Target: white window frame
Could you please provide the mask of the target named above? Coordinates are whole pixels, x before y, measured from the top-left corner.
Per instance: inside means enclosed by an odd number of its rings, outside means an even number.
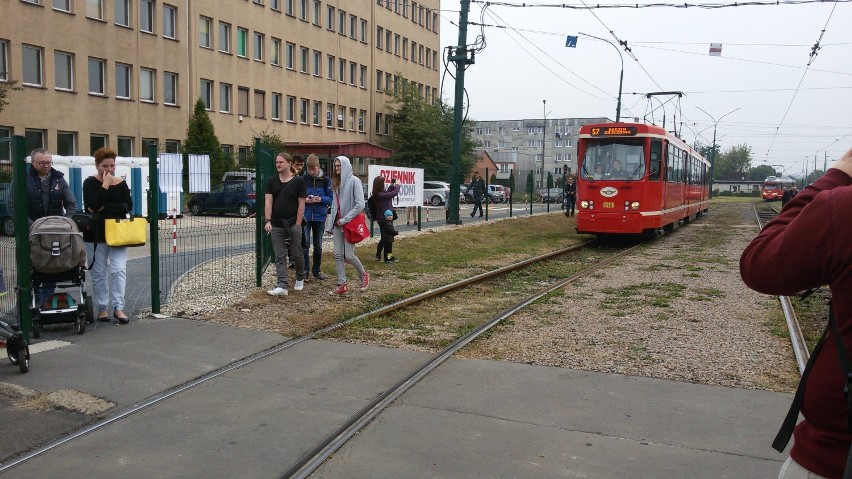
[[[163,95],[163,104],[175,106],[179,104],[178,96],[179,89],[178,80],[178,73],[164,71],[163,88],[164,88]],[[173,96],[171,100],[169,100],[169,95]]]
[[[212,26],[213,22],[212,18],[204,16],[199,16],[199,46],[203,48],[212,49]]]
[[[316,126],[320,126],[320,119],[322,108],[322,101],[314,100],[312,104],[312,125]]]
[[[104,9],[103,0],[86,0],[86,17],[102,21],[104,20]]]
[[[335,31],[336,9],[334,6],[328,5],[327,8],[326,29],[330,31]]]
[[[146,33],[154,34],[155,17],[154,2],[153,0],[139,0],[140,15],[139,24],[139,30]]]
[[[0,81],[8,81],[9,73],[9,64],[8,66],[9,54],[8,44],[5,40],[0,40]]]
[[[219,21],[219,32],[218,51],[224,53],[232,54],[231,36],[232,26],[230,23]]]
[[[327,55],[327,79],[334,80],[335,78],[336,57],[332,55]]]
[[[57,131],[56,138],[56,146],[57,154],[61,155],[70,156],[75,156],[77,153],[77,132],[65,131],[59,130],[61,131]],[[58,138],[62,135],[66,135],[70,137],[71,141],[71,147],[70,152],[64,152],[59,150],[60,139]]]
[[[308,73],[309,69],[309,64],[310,60],[308,47],[301,46],[299,50],[299,71],[302,73]]]
[[[172,39],[177,39],[177,7],[167,4],[163,4],[163,32],[162,37]]]
[[[54,54],[54,71],[55,89],[61,91],[74,91],[74,54],[69,52],[55,51]],[[60,65],[62,64],[60,57],[67,59],[67,75],[63,75],[62,80],[67,80],[67,86],[60,86],[60,76],[61,70]]]
[[[271,99],[271,119],[281,121],[282,94],[281,93],[272,92]]]
[[[312,21],[313,25],[317,26],[321,26],[321,9],[322,11],[321,4],[321,0],[313,0],[313,6]]]
[[[263,62],[263,48],[265,37],[263,33],[258,32],[254,32],[252,36],[253,54],[253,59],[256,61]]]
[[[249,42],[249,29],[242,27],[237,27],[236,51],[236,55],[241,58],[247,58],[248,54]],[[243,46],[243,52],[240,51],[240,39],[241,35],[244,35]]]
[[[44,49],[35,45],[23,44],[22,47],[22,71],[23,85],[35,86],[40,87],[44,85]],[[28,75],[26,60],[26,56],[25,52],[35,52],[35,63],[36,72],[29,72],[30,74],[34,73],[37,77],[36,82],[26,81],[27,73]]]
[[[232,85],[227,83],[220,83],[219,94],[219,112],[224,113],[232,113]]]
[[[156,102],[156,70],[148,68],[140,68],[139,97],[141,102],[145,102],[152,103]],[[146,90],[146,80],[148,84]]]
[[[287,42],[285,48],[285,68],[289,70],[294,70],[295,54],[295,44]]]
[[[308,124],[308,118],[310,107],[310,100],[305,98],[301,98],[299,104],[299,123],[304,124]]]
[[[206,111],[212,111],[213,103],[213,87],[214,83],[212,80],[201,78],[199,86],[199,98],[204,102]]]
[[[132,84],[133,72],[132,65],[116,62],[115,65],[115,94],[116,98],[125,99],[130,99],[132,95]],[[123,80],[127,82],[124,86],[127,95],[122,95],[120,82]]]
[[[106,94],[106,77],[105,72],[106,60],[104,59],[92,57],[88,57],[87,65],[88,87],[87,89],[89,94],[102,96]],[[97,74],[100,85],[98,91],[97,84],[93,90],[93,84],[92,69],[93,65],[98,66],[99,70]]]
[[[282,40],[271,36],[271,38],[270,64],[276,66],[281,67],[281,44]]]
[[[286,99],[285,114],[285,119],[287,122],[294,123],[295,119],[296,97],[287,95]]]
[[[313,76],[321,77],[322,52],[315,50],[313,52],[313,57],[312,72]]]
[[[130,0],[115,0],[114,13],[114,23],[119,26],[130,27],[132,22],[132,12],[131,10],[132,6]],[[120,18],[121,9],[118,8],[119,3],[124,6],[124,18]]]
[[[62,12],[71,13],[71,0],[53,0],[52,5],[53,10],[62,11]]]

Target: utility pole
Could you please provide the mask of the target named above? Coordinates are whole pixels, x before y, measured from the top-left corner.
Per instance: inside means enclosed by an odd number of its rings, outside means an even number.
[[[719,120],[715,120],[712,115],[711,115],[704,110],[699,107],[696,107],[700,110],[709,116],[714,123],[713,143],[711,152],[710,165],[710,180],[709,184],[710,188],[710,194],[712,198],[713,184],[714,165],[716,150],[716,136],[717,126],[720,121],[726,116],[731,114],[739,110],[739,107],[721,116]]]
[[[461,146],[464,106],[464,73],[467,65],[474,63],[474,52],[468,59],[467,36],[468,14],[471,0],[460,0],[459,34],[457,46],[449,51],[448,60],[456,64],[456,76],[454,110],[454,121],[451,174],[450,181],[450,196],[448,206],[448,224],[461,224],[459,212],[460,169]]]
[[[543,174],[545,159],[546,132],[546,98],[543,102],[543,137],[542,154],[542,158],[540,174],[540,187],[544,188],[545,186],[543,179]]]

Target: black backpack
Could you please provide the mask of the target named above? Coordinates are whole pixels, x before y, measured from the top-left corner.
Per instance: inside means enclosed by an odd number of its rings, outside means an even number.
[[[369,218],[375,220],[378,216],[377,207],[378,207],[375,196],[370,196],[367,201],[367,206],[366,210]]]

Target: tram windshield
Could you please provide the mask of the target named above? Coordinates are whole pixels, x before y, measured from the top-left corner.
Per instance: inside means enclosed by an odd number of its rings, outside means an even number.
[[[592,140],[588,142],[582,164],[580,173],[583,178],[597,180],[617,180],[632,181],[641,180],[645,175],[645,163],[643,144],[641,139],[610,139],[606,140]]]

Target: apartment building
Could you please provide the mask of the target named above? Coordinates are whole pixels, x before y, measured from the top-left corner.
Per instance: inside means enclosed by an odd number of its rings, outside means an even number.
[[[17,80],[24,90],[10,93],[10,103],[0,115],[0,136],[25,135],[28,149],[43,146],[60,155],[88,155],[100,146],[110,146],[122,156],[146,155],[149,144],[155,144],[168,151],[178,151],[196,100],[203,99],[223,149],[234,156],[246,151],[258,132],[276,133],[288,143],[360,143],[367,155],[390,131],[387,102],[404,77],[415,84],[426,101],[439,100],[439,0],[0,0],[0,81]]]
[[[577,170],[577,142],[579,130],[582,125],[612,121],[604,117],[591,118],[531,119],[511,120],[476,121],[472,138],[480,142],[481,148],[489,154],[499,169],[496,174],[498,179],[506,179],[512,171],[515,175],[515,187],[525,187],[528,172],[533,170],[535,187],[544,189],[548,173],[552,174],[554,178],[561,177],[564,171],[575,174]]]

